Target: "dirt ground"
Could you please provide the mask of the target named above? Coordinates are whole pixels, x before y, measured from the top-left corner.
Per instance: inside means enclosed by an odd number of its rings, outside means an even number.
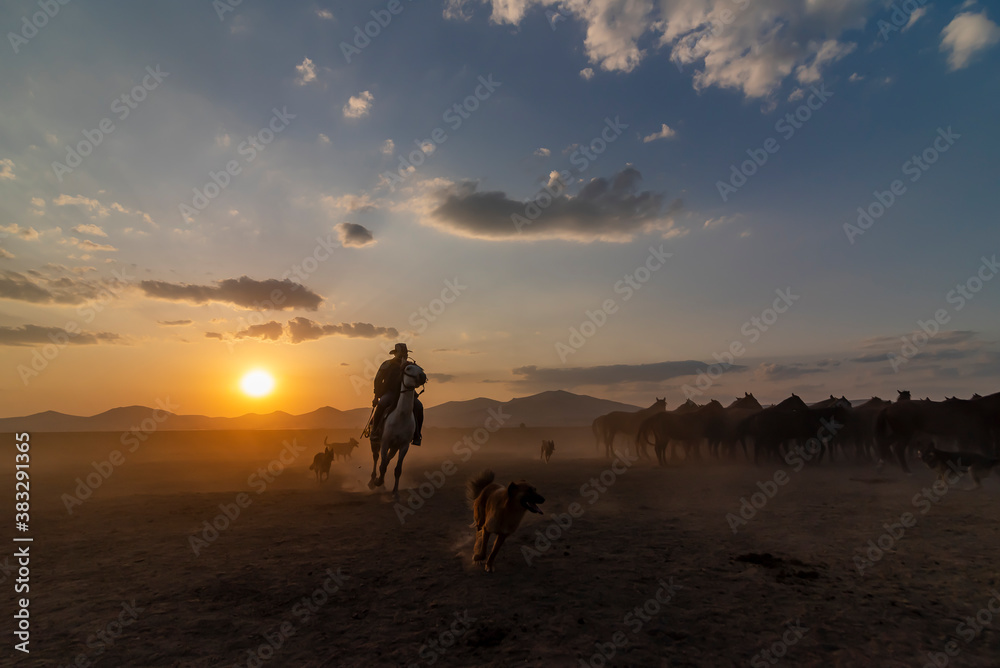
[[[1000,603],[996,550],[1000,544],[1000,481],[990,477],[979,491],[964,491],[967,481],[933,491],[933,474],[920,466],[912,475],[843,463],[821,468],[710,462],[662,468],[624,457],[612,463],[596,456],[584,429],[509,429],[490,435],[480,447],[468,431],[432,429],[406,459],[400,504],[366,487],[372,459],[363,445],[348,462],[335,462],[330,479],[320,487],[307,467],[326,436],[346,442],[347,432],[158,432],[130,453],[117,434],[33,434],[29,656],[14,651],[10,633],[14,599],[13,547],[0,554],[6,641],[0,664],[22,666],[771,666],[997,666],[1000,638],[991,623]],[[545,515],[530,515],[502,548],[493,575],[471,562],[473,531],[463,489],[466,478],[489,466],[501,482],[528,479],[546,498]],[[3,434],[1,485],[13,490],[13,436]],[[537,459],[541,438],[554,438],[557,448],[550,464]],[[109,457],[118,449],[124,460],[106,479],[95,473]],[[0,515],[3,536],[14,536],[13,509]],[[101,483],[81,501],[87,476]]]

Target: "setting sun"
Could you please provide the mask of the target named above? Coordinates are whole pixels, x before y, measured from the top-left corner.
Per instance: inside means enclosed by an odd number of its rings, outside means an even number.
[[[268,395],[272,390],[275,383],[274,379],[267,371],[259,370],[254,370],[244,375],[240,383],[240,387],[245,394],[254,397],[262,397]]]

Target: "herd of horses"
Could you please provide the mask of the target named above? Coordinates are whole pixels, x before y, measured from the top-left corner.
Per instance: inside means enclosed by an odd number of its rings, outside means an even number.
[[[857,463],[895,461],[908,473],[907,459],[919,448],[932,446],[944,449],[978,452],[991,457],[1000,457],[1000,393],[966,399],[948,398],[943,401],[913,400],[908,391],[901,391],[894,402],[875,397],[856,406],[844,397],[834,397],[809,405],[794,394],[780,403],[764,408],[749,392],[725,408],[715,399],[702,406],[690,400],[668,412],[665,399],[658,399],[648,408],[633,412],[617,411],[600,416],[591,424],[598,450],[603,446],[606,457],[612,457],[615,438],[627,438],[637,455],[649,459],[648,447],[652,445],[659,465],[672,462],[683,452],[685,460],[701,460],[703,446],[711,457],[735,458],[741,448],[745,458],[757,464],[771,460],[784,460],[794,448],[809,448],[810,459],[819,462],[852,457]]]

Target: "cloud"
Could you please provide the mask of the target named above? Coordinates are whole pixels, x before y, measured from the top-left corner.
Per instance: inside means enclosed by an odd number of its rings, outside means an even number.
[[[630,72],[652,53],[666,51],[675,65],[694,65],[693,85],[698,91],[712,86],[737,90],[748,98],[767,97],[793,72],[800,82],[816,81],[825,67],[853,51],[854,45],[841,39],[842,32],[861,30],[877,3],[867,0],[753,0],[749,3],[714,0],[677,0],[672,2],[648,0],[490,0],[493,23],[519,24],[529,9],[553,7],[583,23],[584,49],[591,64],[609,72]]]
[[[436,382],[444,383],[453,381],[456,377],[452,374],[440,373],[433,373],[428,375],[429,380]]]
[[[206,338],[222,340],[225,338],[221,333],[215,332],[206,332],[205,335]]]
[[[14,255],[5,249],[0,248],[0,259],[14,259],[16,255]]]
[[[217,147],[222,148],[228,148],[231,143],[231,136],[227,133],[225,133],[220,135],[216,135],[215,139],[215,143]]]
[[[722,216],[706,220],[702,227],[705,229],[712,229],[727,225],[735,220],[740,216],[738,214],[727,216]]]
[[[15,165],[11,159],[0,159],[0,180],[15,180],[16,176],[13,170]]]
[[[30,241],[37,240],[40,235],[37,230],[31,227],[26,228],[22,228],[16,223],[11,223],[10,225],[4,226],[0,225],[0,232],[14,235],[25,241]]]
[[[136,215],[153,228],[159,227],[148,214],[140,210],[134,210],[124,206],[117,202],[113,202],[107,206],[95,199],[79,195],[73,196],[61,195],[51,201],[55,206],[76,206],[88,212],[91,218],[106,218],[113,212],[129,215]]]
[[[942,38],[940,50],[948,53],[947,59],[950,70],[954,71],[966,67],[978,53],[986,50],[1000,42],[1000,27],[988,19],[985,10],[980,13],[964,12],[957,15],[942,31]]]
[[[788,380],[811,374],[826,372],[840,364],[835,362],[826,361],[812,364],[804,363],[791,363],[787,364],[773,363],[762,363],[753,370],[753,380],[763,382]]]
[[[297,85],[303,86],[311,82],[316,80],[315,66],[312,60],[305,56],[303,62],[295,66],[297,74],[295,81]]]
[[[374,101],[374,96],[368,91],[364,91],[356,96],[351,96],[348,102],[343,108],[343,113],[345,117],[354,119],[364,117],[369,113]]]
[[[929,11],[929,7],[923,6],[925,7],[919,7],[912,11],[906,24],[902,29],[902,33],[910,29],[913,25]]]
[[[108,332],[101,332],[91,333],[79,331],[72,333],[58,327],[50,327],[27,324],[19,327],[0,327],[0,345],[9,346],[31,346],[51,344],[55,342],[72,345],[88,345],[102,343],[115,343],[121,341],[121,336]]]
[[[390,156],[394,153],[395,147],[394,141],[391,139],[386,139],[381,146],[380,151],[384,155]]]
[[[61,239],[59,243],[64,243],[75,246],[86,252],[116,252],[118,249],[110,245],[96,243],[88,239],[81,240],[75,237],[71,237],[67,239]]]
[[[442,14],[444,18],[449,20],[468,21],[473,15],[465,10],[469,0],[446,0]]]
[[[376,243],[371,231],[359,224],[344,222],[335,226],[341,243],[345,247],[363,247]]]
[[[269,321],[269,322],[257,325],[251,325],[245,329],[237,332],[234,337],[238,339],[243,338],[257,338],[274,341],[280,339],[284,331],[281,323],[276,321]]]
[[[848,77],[849,82],[856,83],[854,82],[859,82],[865,79],[866,78],[862,75],[857,74],[859,73],[853,73]]]
[[[296,317],[288,322],[288,330],[293,344],[314,340],[327,336],[335,335],[351,338],[398,338],[398,331],[394,328],[380,327],[367,323],[346,323],[321,325],[304,317]]]
[[[327,135],[323,133],[319,133],[318,135],[318,139],[320,143],[326,145],[330,144],[330,140],[328,136]]]
[[[101,227],[95,224],[81,224],[71,229],[75,232],[82,234],[87,234],[95,236],[106,237],[108,236]]]
[[[660,130],[642,138],[643,143],[649,143],[661,139],[667,139],[676,135],[676,131],[672,129],[666,124],[662,124]]]
[[[827,65],[837,61],[854,51],[856,47],[856,43],[841,43],[834,40],[827,40],[821,43],[814,43],[810,45],[810,49],[815,51],[808,64],[802,64],[796,68],[796,78],[799,83],[806,84],[814,83],[820,80],[822,69]]]
[[[226,303],[248,309],[265,310],[305,309],[314,312],[323,301],[322,297],[300,284],[289,280],[268,279],[260,281],[243,276],[237,279],[227,279],[219,281],[214,285],[200,285],[148,280],[139,282],[139,287],[148,297],[172,301],[183,301],[201,304],[212,302]]]
[[[580,76],[585,80],[591,80],[594,76],[595,73],[593,69],[588,67],[580,70]]]
[[[326,9],[316,9],[316,16],[324,20],[334,20],[334,14],[330,10]]]
[[[189,325],[193,323],[193,321],[188,319],[181,319],[183,320],[162,321],[158,321],[158,324],[165,326],[185,326]]]
[[[476,182],[464,182],[439,189],[430,196],[434,203],[423,222],[458,236],[494,240],[564,239],[582,242],[601,241],[625,242],[632,239],[641,232],[660,231],[666,236],[675,236],[683,231],[673,227],[672,214],[682,206],[677,199],[664,211],[665,195],[636,189],[642,175],[635,169],[628,167],[610,178],[594,178],[576,195],[540,193],[536,200],[526,202],[514,200],[502,192],[480,192]]]
[[[126,284],[116,280],[86,280],[62,276],[57,278],[45,275],[38,271],[28,270],[32,278],[16,272],[10,271],[0,273],[0,298],[37,304],[79,305],[95,299],[109,301],[117,296],[117,292],[124,288]]]
[[[709,367],[708,363],[691,360],[631,365],[624,364],[586,367],[540,368],[533,365],[514,369],[513,374],[520,377],[519,382],[563,388],[585,385],[604,385],[639,382],[659,382],[675,378],[695,375]],[[742,371],[747,367],[733,364],[726,371]]]
[[[349,194],[338,197],[334,197],[329,195],[324,196],[320,199],[320,203],[328,209],[333,208],[354,212],[360,211],[365,212],[377,208],[376,204],[367,193],[360,195],[355,195]]]
[[[537,149],[532,154],[537,157],[545,158],[550,157],[551,153],[550,149],[542,147]]]

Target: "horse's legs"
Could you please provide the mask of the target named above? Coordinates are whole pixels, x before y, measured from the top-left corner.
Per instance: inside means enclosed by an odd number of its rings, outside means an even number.
[[[506,537],[504,534],[500,534],[498,533],[486,562],[485,569],[488,572],[494,572],[494,562],[498,552]]]
[[[369,483],[368,484],[369,489],[374,489],[376,486],[375,482],[376,480],[376,469],[379,459],[379,448],[377,443],[372,442],[373,467]]]
[[[394,482],[393,493],[394,497],[398,497],[398,487],[402,471],[403,461],[408,450],[408,445],[404,445],[404,447],[399,450],[397,457],[397,462],[394,471]]]
[[[484,528],[477,530],[477,536],[474,551],[473,559],[476,563],[482,561],[486,556],[486,549],[489,539],[491,533]]]

